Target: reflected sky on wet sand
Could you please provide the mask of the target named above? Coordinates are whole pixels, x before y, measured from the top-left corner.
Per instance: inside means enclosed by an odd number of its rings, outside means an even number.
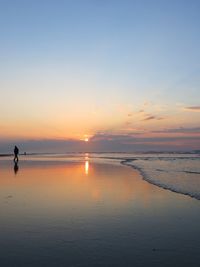
[[[0,266],[146,266],[180,266],[176,262],[184,266],[194,266],[200,258],[197,253],[199,248],[198,241],[200,218],[200,202],[189,197],[170,192],[152,185],[142,180],[137,171],[125,166],[100,163],[96,163],[87,158],[79,162],[20,161],[18,166],[14,166],[12,161],[1,159],[0,164],[0,210],[1,214],[0,227],[1,240]]]

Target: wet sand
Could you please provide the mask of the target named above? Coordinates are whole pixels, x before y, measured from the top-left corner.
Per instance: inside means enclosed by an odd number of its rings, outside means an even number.
[[[0,266],[129,266],[198,266],[200,259],[199,253],[200,249],[199,241],[200,227],[200,202],[189,197],[171,192],[150,184],[142,179],[139,173],[130,167],[117,164],[100,163],[88,159],[75,162],[21,160],[17,168],[9,158],[0,160],[0,212],[1,216],[0,225]]]

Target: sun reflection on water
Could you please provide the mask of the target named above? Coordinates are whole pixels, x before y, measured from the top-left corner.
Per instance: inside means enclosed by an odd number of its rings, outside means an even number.
[[[87,153],[85,153],[85,174],[88,175],[89,171],[89,154]]]
[[[87,161],[89,160],[85,161],[85,174],[88,175],[89,171],[89,161]]]

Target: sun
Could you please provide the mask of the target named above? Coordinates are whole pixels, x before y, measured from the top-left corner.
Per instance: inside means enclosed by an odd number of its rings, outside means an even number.
[[[85,142],[89,142],[90,140],[90,136],[87,134],[85,134],[81,140]]]

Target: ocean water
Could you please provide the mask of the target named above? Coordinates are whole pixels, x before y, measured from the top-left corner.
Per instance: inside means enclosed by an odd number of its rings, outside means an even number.
[[[172,153],[77,153],[61,154],[37,155],[27,158],[32,160],[51,161],[77,161],[84,160],[88,158],[94,162],[100,162],[116,164],[121,164],[125,165],[130,166],[137,169],[141,174],[144,180],[150,183],[168,190],[193,197],[199,200],[200,198],[200,153],[180,153],[174,152]]]
[[[199,236],[200,232],[200,202],[198,196],[199,158],[197,154],[126,154],[120,153],[92,154],[70,154],[34,155],[20,156],[19,164],[13,164],[12,157],[0,157],[0,212],[1,216],[0,225],[0,266],[7,267],[18,266],[22,267],[26,266],[53,266],[102,267],[106,266],[125,267],[140,267],[147,266],[158,267],[199,266],[200,258]],[[173,176],[168,175],[173,172]]]
[[[131,166],[139,170],[144,180],[158,186],[172,191],[190,196],[200,200],[200,154],[169,154],[155,155],[150,155],[146,155],[141,157],[131,158],[125,160],[124,164]]]
[[[170,190],[174,192],[190,196],[200,200],[200,153],[177,153],[172,153],[89,153],[79,153],[58,155],[52,155],[44,156],[43,159],[52,160],[56,159],[65,161],[70,160],[77,161],[89,157],[97,162],[106,161],[113,164],[120,163],[135,168],[141,172],[143,179],[154,185]]]

